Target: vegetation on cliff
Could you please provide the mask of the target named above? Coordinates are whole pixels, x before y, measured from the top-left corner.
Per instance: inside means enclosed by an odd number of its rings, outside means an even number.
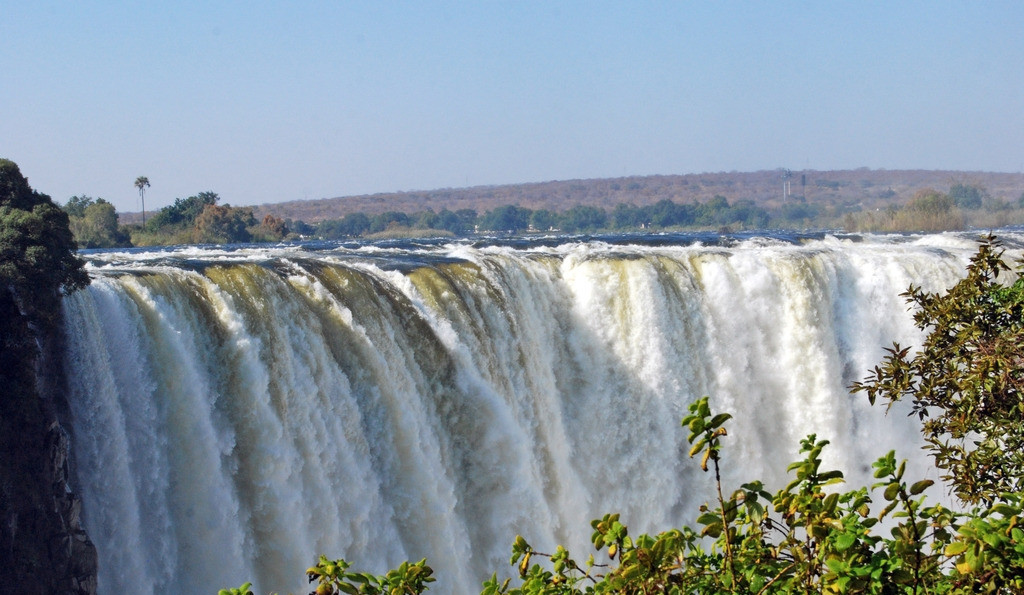
[[[843,489],[843,473],[822,467],[822,453],[829,443],[812,434],[802,441],[801,458],[789,466],[793,481],[771,493],[759,480],[732,487],[722,485],[721,468],[728,463],[728,413],[714,413],[706,396],[691,405],[682,425],[689,431],[690,457],[699,458],[701,469],[714,474],[715,500],[700,507],[696,523],[657,534],[632,536],[616,513],[591,522],[594,553],[581,560],[559,545],[552,551],[537,550],[520,535],[514,539],[510,563],[518,572],[502,581],[496,573],[482,584],[482,595],[511,595],[780,593],[948,594],[1024,592],[1024,496],[1020,491],[1024,470],[1021,447],[1024,436],[1024,358],[1024,281],[1005,264],[999,244],[991,237],[983,240],[963,279],[943,295],[929,294],[912,287],[905,295],[916,307],[915,322],[928,336],[916,353],[894,344],[881,364],[852,390],[889,404],[910,399],[913,413],[922,420],[922,432],[945,485],[960,505],[956,510],[927,502],[925,495],[933,480],[907,478],[905,465],[890,451],[872,464],[876,484]],[[322,557],[306,573],[317,594],[417,594],[427,591],[434,573],[425,560],[405,564],[381,576],[351,571],[349,561]],[[221,595],[247,594],[249,584],[221,591]]]
[[[15,307],[18,314],[52,322],[59,309],[59,295],[61,291],[71,291],[87,284],[88,278],[83,269],[83,263],[75,254],[75,243],[69,227],[69,217],[46,195],[32,190],[15,163],[5,159],[0,159],[0,291],[0,299],[6,308]]]

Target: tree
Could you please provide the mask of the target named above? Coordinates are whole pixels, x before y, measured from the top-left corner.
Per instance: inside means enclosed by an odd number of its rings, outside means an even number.
[[[981,207],[983,202],[983,197],[985,193],[984,189],[974,184],[955,183],[950,189],[949,195],[955,205],[961,208],[968,209],[977,209]]]
[[[365,233],[371,228],[371,220],[365,213],[351,213],[344,216],[341,221],[341,232],[347,236],[357,236]]]
[[[131,246],[130,237],[119,227],[117,214],[114,206],[100,197],[96,200],[88,199],[88,205],[79,210],[82,200],[72,206],[72,201],[77,197],[73,197],[65,207],[65,211],[69,211],[69,204],[72,212],[81,211],[81,215],[70,215],[70,228],[79,247],[88,248],[99,248]]]
[[[266,214],[260,223],[259,230],[260,239],[263,241],[278,241],[283,240],[288,233],[288,228],[283,220],[270,214]]]
[[[695,218],[695,210],[693,205],[681,205],[667,199],[664,199],[654,204],[643,208],[643,213],[642,218],[656,226],[663,227],[680,226],[692,224]]]
[[[192,227],[199,216],[207,206],[217,204],[220,198],[217,193],[210,191],[205,191],[184,199],[176,198],[173,204],[163,208],[155,216],[151,218],[149,228],[155,231],[162,227],[175,226],[181,228],[187,228]]]
[[[797,198],[782,205],[779,214],[781,218],[788,223],[805,224],[817,217],[820,209],[816,206],[807,204],[801,197]]]
[[[332,240],[340,239],[348,236],[343,227],[343,220],[339,219],[328,219],[320,222],[316,227],[314,232],[317,237],[321,239]]]
[[[140,176],[135,179],[134,185],[139,191],[142,208],[142,224],[145,225],[145,208],[144,197],[145,189],[150,186],[150,183],[147,176]]]
[[[435,224],[438,228],[448,231],[456,235],[463,235],[467,230],[464,221],[455,213],[447,209],[442,209],[438,214]]]
[[[406,213],[394,211],[388,211],[383,213],[376,215],[371,218],[371,224],[369,230],[372,233],[378,233],[395,228],[407,228],[410,224],[410,218]]]
[[[477,210],[466,208],[455,211],[456,216],[460,219],[465,230],[468,231],[475,231],[475,228],[478,222],[478,215]]]
[[[891,225],[896,229],[909,230],[937,231],[963,228],[964,220],[961,212],[956,208],[954,200],[948,195],[931,188],[918,190],[904,209],[894,212]]]
[[[1024,349],[1024,282],[1019,277],[1010,287],[998,282],[1011,275],[998,242],[991,235],[981,243],[978,253],[972,258],[965,278],[943,295],[927,293],[913,286],[904,295],[918,308],[913,317],[919,329],[930,331],[917,354],[896,344],[888,351],[888,355],[866,380],[854,384],[854,390],[866,393],[873,404],[879,397],[890,407],[903,400],[910,400],[913,414],[920,418],[927,448],[957,497],[967,503],[993,503],[1005,493],[1024,491]],[[1016,273],[1024,274],[1023,266]]]
[[[89,280],[83,268],[83,263],[75,254],[75,242],[69,227],[69,216],[53,203],[50,197],[32,190],[14,162],[0,158],[0,295],[16,304],[21,313],[51,322],[59,315],[58,299],[61,292],[69,292],[87,285]]]
[[[552,230],[557,228],[559,223],[559,218],[557,214],[547,209],[539,209],[532,212],[530,219],[530,225],[534,230],[544,232]]]
[[[96,199],[85,195],[80,196],[72,196],[63,207],[64,211],[67,212],[70,217],[83,217],[85,213],[85,209],[96,202]]]
[[[252,235],[249,229],[257,224],[251,208],[223,206],[208,204],[196,220],[193,232],[193,240],[198,243],[208,243],[215,244],[248,242],[252,240]]]
[[[746,229],[757,229],[766,227],[769,223],[770,217],[767,211],[763,208],[748,200],[741,200],[728,209],[728,218],[726,223],[741,223]]]
[[[433,210],[428,208],[427,210],[414,214],[410,219],[413,228],[422,230],[433,229],[437,229],[436,225],[438,221],[438,215]]]
[[[532,210],[516,205],[506,205],[487,212],[480,220],[480,227],[487,230],[501,232],[515,233],[526,230],[529,226],[530,218],[532,214]]]
[[[926,188],[916,192],[908,204],[906,208],[913,211],[917,211],[931,215],[943,215],[951,211],[955,203],[951,196],[942,193],[930,188]]]
[[[644,226],[650,222],[645,211],[634,204],[630,203],[617,203],[610,216],[612,227],[616,229],[639,228]]]
[[[731,222],[731,215],[729,203],[725,196],[715,195],[706,203],[702,204],[697,207],[697,213],[696,222],[702,225],[719,225]]]
[[[309,236],[315,233],[315,228],[301,220],[294,220],[290,218],[286,218],[284,222],[289,231],[302,236]]]
[[[607,219],[606,212],[601,208],[589,206],[578,205],[571,208],[564,213],[561,218],[562,226],[563,230],[570,233],[581,231],[592,231],[606,227]]]

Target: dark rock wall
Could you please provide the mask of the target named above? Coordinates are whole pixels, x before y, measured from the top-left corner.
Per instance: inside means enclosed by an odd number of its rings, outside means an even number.
[[[97,557],[95,548],[83,529],[80,518],[81,503],[69,484],[69,437],[58,419],[60,411],[67,410],[63,400],[55,342],[39,333],[38,328],[28,322],[8,293],[0,291],[0,594],[38,595],[83,595],[96,593]]]

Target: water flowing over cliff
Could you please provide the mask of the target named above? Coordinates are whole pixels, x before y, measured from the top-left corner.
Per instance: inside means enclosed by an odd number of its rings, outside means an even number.
[[[544,245],[453,245],[211,250],[92,255],[92,285],[64,300],[78,482],[84,498],[84,522],[100,554],[100,593],[201,593],[253,579],[259,592],[304,590],[303,571],[319,553],[348,559],[364,570],[381,571],[403,560],[427,557],[438,574],[437,592],[475,593],[492,571],[506,572],[510,544],[517,533],[542,550],[561,542],[585,555],[590,519],[617,511],[635,534],[691,520],[712,483],[686,455],[686,433],[678,426],[688,403],[707,393],[716,409],[734,413],[725,458],[728,483],[762,477],[772,489],[779,488],[801,437],[811,432],[833,441],[827,459],[859,484],[869,481],[868,463],[894,447],[900,456],[919,457],[916,421],[872,407],[845,389],[878,361],[892,341],[912,345],[920,339],[901,294],[912,283],[937,291],[958,280],[976,245],[967,236],[940,235],[904,238],[774,240],[753,238],[714,245],[676,241],[637,243],[581,242]]]

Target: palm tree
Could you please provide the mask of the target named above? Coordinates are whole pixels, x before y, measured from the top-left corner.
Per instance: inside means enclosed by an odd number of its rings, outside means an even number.
[[[145,188],[151,186],[147,176],[140,176],[135,180],[134,185],[139,191],[142,207],[142,224],[145,225],[145,207],[144,198]]]

